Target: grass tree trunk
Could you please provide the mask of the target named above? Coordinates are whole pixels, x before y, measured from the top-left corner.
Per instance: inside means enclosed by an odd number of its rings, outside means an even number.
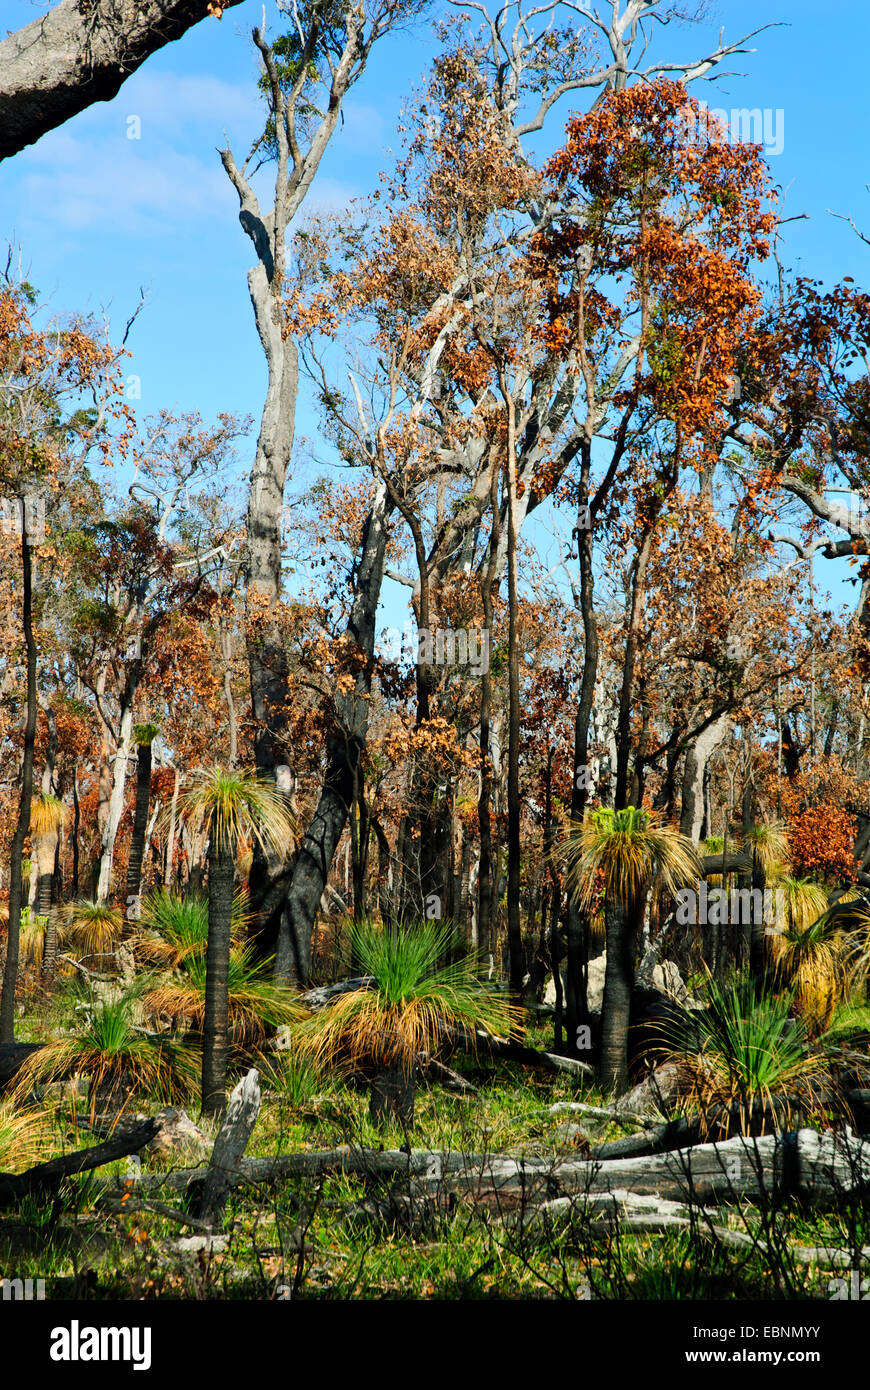
[[[34,854],[38,868],[37,895],[36,904],[38,913],[43,916],[50,912],[52,902],[56,851],[58,840],[58,834],[38,836],[38,844],[34,836]]]
[[[412,1059],[402,1059],[377,1072],[372,1080],[370,1103],[370,1118],[373,1124],[381,1126],[393,1120],[406,1127],[413,1125],[415,1098],[414,1064]]]
[[[634,981],[634,964],[636,937],[636,919],[628,904],[615,896],[608,896],[605,907],[607,958],[603,999],[600,1077],[602,1087],[619,1093],[626,1088],[628,1076],[628,1036],[631,998]]]
[[[58,950],[57,925],[57,908],[49,908],[45,913],[45,926],[43,947],[42,974],[44,981],[50,981],[54,977],[56,966]]]
[[[14,1043],[15,994],[19,962],[20,924],[23,891],[22,862],[24,843],[30,826],[37,716],[37,653],[32,621],[32,561],[26,525],[22,520],[22,605],[26,658],[26,678],[27,710],[24,732],[21,782],[17,826],[12,840],[11,855],[7,947],[0,1004],[0,1044]]]
[[[206,965],[205,1007],[203,1031],[202,1080],[202,1115],[221,1115],[226,1105],[226,1081],[229,1039],[228,1010],[228,985],[236,847],[229,836],[213,834],[210,841],[208,860],[208,935]]]

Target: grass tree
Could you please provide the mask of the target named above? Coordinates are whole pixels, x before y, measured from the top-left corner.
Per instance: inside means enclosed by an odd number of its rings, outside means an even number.
[[[140,890],[149,808],[152,761],[152,743],[158,732],[158,726],[151,722],[134,725],[133,733],[137,748],[137,783],[133,830],[127,870],[126,887],[126,898],[139,896]]]
[[[30,834],[34,855],[38,865],[37,896],[37,910],[39,915],[46,918],[46,925],[42,955],[42,968],[45,975],[50,977],[53,973],[57,954],[57,928],[56,915],[52,911],[52,895],[57,849],[65,813],[64,803],[55,796],[45,794],[31,804]]]
[[[65,812],[64,803],[53,795],[43,795],[32,802],[30,817],[30,836],[37,865],[37,910],[42,916],[50,911],[57,848]]]
[[[227,1019],[228,1045],[256,1046],[263,1042],[269,1030],[299,1022],[308,1013],[289,989],[274,981],[269,973],[269,962],[257,962],[252,946],[233,944],[230,948],[227,971]],[[173,1025],[192,1028],[203,1033],[205,1028],[207,977],[207,954],[205,944],[202,949],[189,950],[181,959],[178,969],[171,977],[156,985],[145,996],[145,1007],[151,1014],[170,1019]]]
[[[43,1111],[21,1107],[8,1096],[0,1100],[0,1172],[8,1173],[26,1169],[46,1157],[51,1144],[52,1128],[49,1116]]]
[[[364,973],[372,979],[372,986],[344,993],[297,1031],[296,1043],[302,1053],[312,1056],[320,1063],[336,1065],[350,1072],[368,1072],[372,1080],[370,1111],[373,1122],[379,1124],[393,1117],[406,1126],[414,1122],[415,1062],[420,1053],[434,1054],[455,1028],[467,1029],[473,1039],[477,1027],[500,1035],[518,1033],[523,1015],[505,996],[488,990],[479,980],[480,960],[471,954],[454,961],[449,958],[456,945],[453,930],[446,924],[429,921],[391,930],[363,922],[350,927],[351,948]]]
[[[60,940],[63,947],[71,950],[80,960],[92,960],[96,956],[99,967],[106,964],[105,959],[116,951],[124,932],[124,917],[119,909],[102,902],[84,900],[68,905],[60,930]]]
[[[190,955],[206,955],[209,911],[207,898],[194,894],[180,895],[165,888],[161,888],[146,896],[142,903],[137,932],[132,943],[136,956],[150,965],[172,970],[178,969]],[[253,916],[247,911],[248,897],[243,891],[234,893],[231,931],[233,942],[240,940]]]
[[[181,817],[201,824],[208,836],[208,936],[206,956],[202,1070],[202,1112],[207,1115],[222,1114],[226,1101],[226,1079],[229,1042],[229,972],[233,921],[234,879],[238,847],[241,836],[251,837],[266,851],[285,852],[293,837],[294,822],[285,797],[273,784],[248,773],[216,767],[198,774],[179,802]]]
[[[30,1055],[19,1071],[11,1094],[20,1101],[37,1085],[48,1085],[76,1072],[89,1077],[88,1105],[92,1114],[123,1107],[130,1093],[149,1094],[165,1102],[191,1093],[196,1083],[196,1063],[190,1048],[173,1040],[145,1032],[137,1024],[137,1004],[146,985],[140,981],[135,987],[114,998],[94,999],[79,987],[72,988],[67,999],[72,1015],[72,1028]]]
[[[555,852],[565,872],[568,889],[589,910],[603,888],[607,956],[603,1004],[600,1073],[602,1085],[619,1090],[626,1086],[628,1070],[628,1033],[637,943],[648,891],[657,876],[668,893],[699,878],[700,866],[693,842],[673,828],[655,821],[645,810],[629,807],[619,810],[604,808],[588,812],[581,824],[570,831]]]
[[[689,1111],[700,1115],[704,1131],[737,1129],[744,1133],[760,1133],[781,1128],[795,1110],[818,1120],[825,1120],[833,1080],[825,1056],[811,1045],[811,1035],[804,1018],[793,1018],[793,997],[790,991],[772,992],[750,976],[736,976],[721,987],[709,974],[704,989],[706,1007],[702,1012],[679,1008],[676,1019],[661,1026],[662,1054],[677,1064],[681,1100]]]
[[[807,924],[799,923],[769,938],[774,962],[774,978],[777,985],[793,991],[794,1010],[803,1021],[811,1035],[816,1036],[825,1031],[832,1021],[837,1005],[845,1000],[849,991],[849,980],[844,955],[843,937],[834,920],[826,914]]]

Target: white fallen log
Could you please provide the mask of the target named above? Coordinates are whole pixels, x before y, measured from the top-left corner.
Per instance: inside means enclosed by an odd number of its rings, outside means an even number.
[[[802,1131],[758,1138],[741,1137],[650,1156],[599,1162],[574,1157],[487,1155],[425,1150],[387,1151],[339,1149],[240,1160],[227,1179],[233,1186],[240,1182],[261,1183],[339,1173],[406,1180],[418,1192],[452,1190],[476,1196],[501,1194],[530,1201],[575,1194],[613,1193],[621,1190],[699,1205],[739,1204],[746,1201],[779,1200],[793,1194],[815,1203],[870,1189],[870,1145],[851,1136]],[[159,1184],[184,1188],[207,1170],[197,1169],[173,1174],[142,1175],[143,1190]]]

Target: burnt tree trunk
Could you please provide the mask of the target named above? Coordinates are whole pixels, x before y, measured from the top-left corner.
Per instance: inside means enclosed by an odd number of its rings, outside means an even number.
[[[141,888],[142,869],[149,810],[152,758],[152,748],[150,742],[138,746],[137,784],[133,831],[127,871],[126,890],[126,898],[138,896]]]
[[[381,1069],[372,1077],[370,1103],[370,1118],[373,1124],[381,1126],[394,1121],[408,1128],[413,1125],[415,1096],[414,1065],[412,1060],[399,1060],[389,1066]]]
[[[210,838],[208,863],[209,869],[208,935],[206,961],[205,1009],[203,1027],[202,1080],[201,1102],[203,1115],[222,1114],[226,1103],[226,1080],[229,1040],[229,994],[228,985],[236,846],[226,835],[219,835],[213,831]]]
[[[634,983],[637,924],[636,915],[628,903],[609,894],[605,906],[607,956],[602,1014],[600,1076],[602,1087],[620,1092],[625,1089],[628,1079],[628,1035],[632,992]]]
[[[388,521],[392,508],[385,485],[379,481],[364,529],[360,556],[356,571],[354,600],[346,633],[365,660],[351,693],[335,693],[335,724],[328,738],[326,772],[316,811],[300,846],[281,915],[276,954],[275,978],[286,981],[294,977],[302,984],[309,982],[311,939],[316,913],[325,887],[332,861],[352,804],[355,783],[367,735],[377,608],[382,584],[388,537]]]

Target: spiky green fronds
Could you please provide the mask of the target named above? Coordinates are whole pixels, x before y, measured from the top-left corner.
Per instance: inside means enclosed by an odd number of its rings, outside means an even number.
[[[270,962],[259,963],[255,958],[253,948],[236,946],[230,950],[228,977],[228,1014],[230,1026],[247,1039],[258,1040],[270,1029],[298,1023],[308,1016],[308,1011],[291,991],[275,983],[270,974]],[[180,975],[149,990],[145,998],[145,1007],[151,1014],[168,1017],[176,1024],[201,1029],[205,1019],[206,955],[201,951],[193,951],[180,962]]]
[[[148,722],[133,725],[133,737],[138,747],[150,746],[159,733],[160,728],[159,724]]]
[[[786,863],[790,860],[790,849],[785,824],[779,821],[756,824],[744,837],[744,847],[746,852],[754,855],[767,874],[770,867],[779,862]]]
[[[619,811],[604,808],[588,812],[580,826],[575,824],[554,850],[554,859],[564,871],[568,887],[584,907],[590,907],[600,886],[624,902],[640,903],[655,877],[659,876],[666,891],[672,892],[689,883],[697,882],[702,868],[693,842],[671,827],[655,819],[647,811],[629,807]]]
[[[208,900],[202,896],[191,894],[181,896],[163,888],[147,896],[142,902],[139,923],[140,930],[133,943],[135,951],[143,959],[166,968],[175,968],[191,954],[205,952],[208,938]],[[238,939],[242,937],[251,919],[246,892],[238,891],[233,898],[232,921],[232,935]]]
[[[285,854],[294,842],[295,820],[283,795],[274,784],[253,774],[215,766],[196,775],[193,785],[184,792],[179,800],[180,816],[205,824],[210,838],[214,837],[218,844],[234,852],[241,837],[249,835],[265,849]]]
[[[294,1108],[301,1108],[315,1096],[327,1092],[331,1086],[331,1079],[316,1057],[301,1052],[295,1047],[263,1055],[256,1062],[261,1075],[261,1084],[280,1095],[284,1101]]]
[[[29,1057],[16,1076],[13,1095],[23,1097],[37,1084],[48,1084],[76,1072],[89,1076],[91,1084],[92,1109],[98,1094],[104,1100],[118,1099],[128,1091],[154,1093],[168,1100],[176,1093],[191,1094],[195,1089],[198,1078],[198,1060],[191,1050],[171,1040],[142,1033],[135,1025],[134,1006],[141,991],[141,986],[115,999],[90,1001],[75,1035],[57,1038]]]
[[[742,1129],[747,1131],[759,1106],[767,1113],[762,1126],[776,1128],[782,1119],[781,1108],[797,1098],[806,1114],[824,1114],[818,1083],[829,1078],[824,1060],[810,1051],[808,1033],[802,1020],[791,1018],[792,995],[772,993],[748,979],[738,978],[722,987],[708,974],[705,989],[707,1009],[703,1011],[681,1009],[677,1021],[661,1026],[662,1053],[678,1065],[681,1095],[688,1110],[699,1111],[708,1129],[720,1123],[724,1114],[736,1112]],[[772,1109],[779,1102],[779,1112]]]
[[[364,973],[372,977],[375,985],[344,994],[298,1029],[294,1039],[300,1050],[324,1063],[354,1068],[387,1066],[399,1060],[407,1062],[421,1052],[435,1053],[454,1028],[467,1030],[472,1040],[478,1027],[492,1034],[515,1036],[521,1032],[523,1013],[504,996],[490,991],[479,983],[479,958],[470,955],[451,961],[448,955],[458,947],[453,929],[439,922],[425,922],[394,930],[384,929],[369,923],[354,923],[350,932],[352,950]]]
[[[108,954],[115,950],[123,935],[125,926],[122,911],[107,904],[90,901],[81,901],[68,905],[59,930],[59,941],[65,947],[71,947],[82,954],[93,955]]]

